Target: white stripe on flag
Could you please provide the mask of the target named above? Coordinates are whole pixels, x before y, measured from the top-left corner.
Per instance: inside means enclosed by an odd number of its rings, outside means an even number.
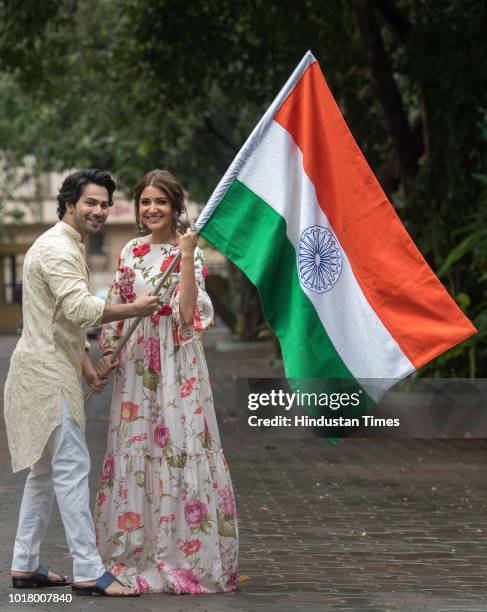
[[[341,358],[356,379],[372,378],[395,379],[386,386],[416,370],[383,324],[365,297],[354,275],[345,252],[340,244],[343,260],[340,276],[332,289],[324,293],[315,293],[300,285],[313,304],[326,331]],[[302,232],[309,227],[318,225],[329,229],[338,241],[328,220],[318,203],[314,186],[304,171],[302,153],[288,132],[274,120],[263,135],[260,143],[246,163],[237,178],[273,208],[287,223],[287,235],[297,254]]]
[[[199,232],[206,223],[219,203],[223,198],[249,157],[252,155],[253,151],[266,131],[269,124],[273,122],[273,118],[282,104],[290,94],[303,74],[310,65],[316,61],[312,54],[309,50],[304,56],[276,97],[268,108],[251,133],[244,144],[241,148],[211,195],[207,203],[196,221],[196,230]]]

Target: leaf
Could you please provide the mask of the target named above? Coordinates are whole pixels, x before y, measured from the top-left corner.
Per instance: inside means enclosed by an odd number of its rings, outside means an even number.
[[[463,310],[465,310],[470,306],[471,302],[469,295],[463,292],[459,292],[455,297],[457,302],[462,309]]]
[[[140,470],[136,471],[134,475],[137,486],[144,488],[145,486],[145,475],[144,471]]]
[[[115,533],[114,533],[112,537],[109,539],[114,545],[118,546],[122,546],[123,542],[121,541],[121,537],[125,535],[125,531],[119,531]]]
[[[474,173],[473,172],[472,177],[479,181],[485,185],[487,185],[487,175],[484,174]],[[484,127],[484,137],[487,137],[487,129],[486,131]]]
[[[136,373],[137,375],[142,376],[144,375],[144,361],[141,359],[139,359],[135,361],[135,365]]]
[[[204,448],[209,449],[211,448],[212,444],[212,440],[211,435],[204,432],[201,432],[196,436]]]
[[[443,265],[437,273],[439,277],[443,276],[452,266],[454,264],[464,256],[470,250],[472,245],[475,243],[476,237],[475,235],[471,235],[467,237],[450,252],[445,261]]]
[[[181,468],[185,467],[187,459],[187,455],[185,454],[182,454],[178,455],[167,455],[166,458],[167,463],[170,467]]]
[[[159,374],[150,369],[145,369],[143,375],[143,386],[144,386],[152,391],[156,391],[158,386],[159,380]]]
[[[220,536],[227,537],[236,538],[236,533],[235,526],[233,518],[227,519],[226,520],[222,517],[220,513],[217,513],[217,519],[218,533]]]

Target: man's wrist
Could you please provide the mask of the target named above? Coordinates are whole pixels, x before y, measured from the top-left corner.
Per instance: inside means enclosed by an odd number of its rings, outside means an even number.
[[[135,301],[129,304],[131,308],[131,317],[136,317],[140,316],[140,313],[138,305],[137,306],[137,301]]]

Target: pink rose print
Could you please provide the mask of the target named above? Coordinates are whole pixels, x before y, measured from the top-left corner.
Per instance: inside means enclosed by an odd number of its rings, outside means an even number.
[[[133,285],[135,280],[136,275],[134,270],[129,267],[121,267],[120,270],[121,276],[116,285],[119,291],[120,295],[122,299],[128,302],[132,302],[136,299],[136,295],[133,289]]]
[[[162,316],[168,316],[172,314],[172,309],[170,305],[167,304],[160,307],[159,310],[152,314],[150,318],[152,324],[154,325],[158,325],[160,320],[161,315]]]
[[[149,338],[144,341],[144,360],[147,366],[155,372],[160,372],[161,368],[160,355],[160,349],[159,340],[156,338]]]
[[[132,249],[132,252],[135,257],[142,257],[146,255],[146,254],[150,252],[150,244],[146,243],[142,243]]]
[[[133,555],[137,555],[141,553],[144,549],[144,546],[142,545],[143,546],[139,546],[133,549],[132,553]]]
[[[201,321],[201,316],[200,312],[196,309],[194,315],[194,327],[195,331],[201,331],[204,329],[203,325]]]
[[[168,570],[173,579],[173,587],[176,593],[189,593],[196,594],[205,592],[199,584],[198,580],[191,569],[183,568],[177,568],[179,569]]]
[[[165,563],[164,561],[160,561],[157,565],[157,569],[160,571],[165,567]]]
[[[172,515],[164,515],[160,517],[160,524],[165,523],[171,522],[175,520],[175,514],[170,514]]]
[[[112,453],[107,453],[102,470],[101,478],[101,482],[104,483],[112,480],[115,466],[115,461],[114,457]]]
[[[113,575],[118,576],[119,576],[125,565],[124,563],[119,563],[121,564],[118,564],[111,566],[110,570]]]
[[[189,540],[184,542],[180,547],[180,549],[184,554],[186,556],[196,553],[200,550],[202,543],[200,540],[196,539],[194,540]]]
[[[121,477],[120,479],[118,491],[118,496],[123,499],[127,499],[128,493],[128,491],[126,487],[126,479],[125,477]]]
[[[161,448],[165,448],[169,440],[170,432],[168,428],[162,425],[158,425],[154,431],[153,437],[155,444]]]
[[[148,435],[149,434],[145,433],[142,434],[130,436],[130,440],[132,443],[144,441],[147,439]]]
[[[218,491],[218,507],[223,516],[228,517],[235,517],[236,515],[235,501],[233,491],[230,485],[227,485]]]
[[[132,421],[138,417],[138,412],[139,406],[133,402],[129,401],[125,401],[127,402],[122,402],[121,407],[121,421]]]
[[[169,267],[175,257],[175,255],[171,255],[164,260],[160,268],[160,272],[165,272]],[[178,263],[173,271],[174,272],[179,272],[180,270],[180,263]]]
[[[202,275],[204,279],[206,279],[208,271],[208,268],[206,264],[205,263],[202,267]]]
[[[194,386],[196,382],[196,377],[191,377],[193,378],[186,379],[185,384],[182,385],[180,394],[182,398],[185,398],[190,396],[193,391]]]
[[[100,491],[97,496],[96,505],[98,507],[100,507],[106,501],[107,497],[107,495],[102,491]]]
[[[135,512],[126,512],[122,515],[119,514],[117,523],[119,528],[123,531],[131,532],[137,529],[141,526],[142,522],[142,518],[140,514]]]
[[[187,523],[190,528],[195,528],[199,527],[208,514],[208,510],[206,504],[196,499],[192,499],[185,504],[185,518]]]
[[[223,465],[226,472],[230,471],[229,470],[228,464],[224,455],[223,454],[222,460],[223,458]]]
[[[144,592],[149,590],[149,582],[145,579],[139,576],[136,576],[136,581],[137,587],[139,591]]]
[[[228,581],[227,586],[228,590],[233,591],[237,589],[237,573],[233,573],[228,576]]]

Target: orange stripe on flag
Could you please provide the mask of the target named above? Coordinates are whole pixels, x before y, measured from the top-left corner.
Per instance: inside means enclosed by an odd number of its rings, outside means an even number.
[[[289,132],[303,154],[305,171],[314,185],[320,206],[328,218],[350,261],[353,271],[364,294],[372,307],[413,365],[418,368],[448,349],[475,333],[475,329],[443,287],[410,238],[367,163],[348,128],[323,77],[319,66],[316,61],[306,71],[296,86],[273,118]]]

